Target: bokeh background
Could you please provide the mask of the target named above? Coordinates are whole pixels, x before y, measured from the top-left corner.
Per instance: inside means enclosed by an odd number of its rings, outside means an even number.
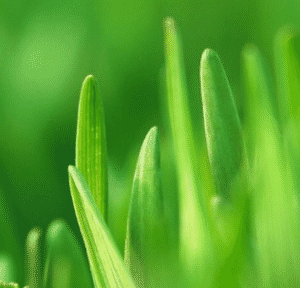
[[[69,164],[74,164],[77,111],[81,83],[86,75],[94,74],[98,82],[105,109],[109,167],[110,204],[113,208],[109,220],[121,250],[124,232],[116,229],[126,222],[127,205],[134,168],[140,146],[148,130],[155,125],[159,127],[162,137],[166,134],[162,101],[162,74],[164,63],[163,19],[168,16],[174,17],[181,35],[191,107],[199,134],[203,133],[201,113],[199,82],[199,61],[204,48],[211,47],[219,53],[231,82],[238,105],[243,101],[243,88],[241,84],[241,52],[246,43],[255,43],[266,57],[269,66],[273,67],[274,37],[280,27],[288,24],[300,28],[300,2],[295,0],[192,0],[188,1],[168,0],[157,1],[153,0],[85,0],[51,0],[0,0],[0,7],[0,169],[1,205],[0,238],[6,238],[0,250],[12,250],[14,255],[18,252],[23,258],[23,251],[13,251],[16,240],[22,247],[28,230],[37,225],[44,230],[54,218],[64,218],[81,239],[69,191],[67,168]],[[3,232],[10,228],[14,237],[10,238]]]

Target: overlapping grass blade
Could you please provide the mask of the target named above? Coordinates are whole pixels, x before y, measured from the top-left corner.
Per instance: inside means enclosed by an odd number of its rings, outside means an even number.
[[[73,203],[79,225],[87,251],[95,288],[106,287],[135,287],[132,279],[124,264],[123,260],[118,251],[108,228],[93,198],[93,196],[83,176],[78,169],[72,166],[69,166],[69,172],[70,186]]]
[[[274,119],[270,117],[261,119],[260,129],[256,139],[257,145],[256,157],[254,171],[254,191],[253,198],[254,208],[255,238],[257,242],[258,252],[257,258],[259,278],[261,287],[299,287],[300,282],[299,227],[299,204],[296,197],[291,168],[290,164],[283,151],[281,135]]]
[[[198,157],[196,153],[194,136],[189,106],[188,105],[188,98],[181,54],[179,37],[176,31],[173,19],[169,18],[165,20],[165,47],[167,88],[169,115],[175,152],[179,189],[179,229],[180,254],[185,272],[189,274],[190,281],[197,281],[189,285],[199,285],[199,283],[205,283],[209,286],[210,274],[214,272],[209,267],[212,261],[210,250],[210,243],[208,229],[206,221],[206,207],[204,197],[199,184],[201,177],[199,166]]]
[[[36,227],[35,227],[28,233],[25,246],[26,252],[26,283],[32,288],[40,288],[43,286],[42,283],[42,279],[41,275],[42,271],[42,249],[42,241],[41,236],[42,238],[42,232],[40,228]]]
[[[107,219],[107,156],[106,139],[103,104],[101,100],[96,82],[93,76],[89,75],[85,79],[82,86],[79,105],[78,114],[76,148],[76,166],[82,173],[87,181],[97,205],[105,220]]]
[[[148,133],[141,148],[136,168],[133,184],[130,206],[127,229],[127,235],[125,245],[125,262],[138,287],[158,287],[159,278],[158,275],[163,268],[162,262],[166,259],[167,239],[167,235],[164,211],[163,202],[163,196],[161,184],[160,151],[160,147],[157,128],[153,127]]]
[[[220,268],[215,280],[223,285],[237,285],[239,274],[243,266],[243,257],[241,257],[241,253],[245,248],[244,214],[245,202],[248,190],[248,166],[242,130],[231,88],[224,69],[219,57],[213,50],[206,49],[202,55],[200,68],[201,92],[202,96],[205,131],[209,160],[215,189],[217,195],[212,199],[212,205],[214,213],[216,229],[220,233],[214,234],[215,245],[218,257]]]
[[[62,287],[66,288],[83,287],[93,287],[92,279],[88,264],[81,248],[75,236],[68,225],[62,220],[54,220],[47,229],[46,240],[46,258],[44,274],[44,280],[43,287],[49,287],[54,288]]]

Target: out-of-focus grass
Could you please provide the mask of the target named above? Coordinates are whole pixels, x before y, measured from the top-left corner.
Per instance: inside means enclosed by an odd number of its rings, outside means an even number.
[[[1,224],[1,231],[5,231],[1,241],[1,250],[5,256],[1,264],[10,268],[4,273],[7,281],[23,279],[22,244],[29,229],[37,225],[45,229],[52,219],[62,217],[68,221],[82,244],[68,190],[65,167],[74,162],[75,120],[80,83],[85,75],[92,73],[99,79],[101,96],[106,113],[106,121],[110,194],[108,213],[113,216],[109,224],[120,251],[124,248],[126,221],[133,175],[141,141],[149,128],[154,125],[159,126],[162,142],[162,162],[170,163],[167,168],[162,165],[163,193],[168,200],[165,211],[171,227],[175,247],[183,247],[186,240],[182,235],[184,224],[182,218],[182,195],[177,207],[177,189],[176,176],[191,184],[178,171],[178,143],[184,143],[184,137],[174,141],[175,159],[170,132],[167,127],[166,108],[157,113],[159,104],[158,97],[164,96],[167,83],[160,79],[159,72],[164,65],[161,20],[168,14],[174,15],[180,25],[186,76],[185,93],[185,111],[191,111],[180,119],[177,112],[174,121],[180,121],[187,116],[187,135],[193,130],[193,146],[179,145],[188,154],[194,149],[198,158],[192,166],[199,166],[192,173],[196,173],[197,189],[201,210],[209,209],[206,217],[214,219],[214,213],[207,206],[213,190],[208,165],[200,101],[198,68],[201,51],[208,47],[216,49],[221,56],[231,85],[237,109],[246,138],[251,173],[264,174],[254,165],[262,165],[259,159],[279,159],[280,164],[278,169],[257,177],[258,186],[268,187],[264,179],[276,175],[282,175],[288,166],[291,170],[285,177],[278,176],[279,187],[290,186],[292,190],[298,191],[299,149],[298,125],[299,119],[297,94],[299,89],[298,45],[299,7],[294,0],[285,5],[279,1],[274,1],[268,5],[263,1],[191,1],[183,5],[181,1],[147,2],[129,1],[124,5],[117,1],[113,3],[73,1],[36,2],[8,1],[0,2],[0,126],[2,134],[0,164],[1,182],[6,204],[3,219],[9,219],[10,210],[14,216]],[[274,222],[262,215],[263,222],[255,231],[255,237],[247,239],[251,244],[257,236],[261,247],[252,246],[266,257],[259,264],[268,267],[271,256],[276,254],[277,270],[286,271],[287,264],[280,257],[278,250],[271,252],[263,248],[266,243],[261,233]],[[297,242],[283,238],[278,242],[289,246],[287,254],[296,267],[298,263],[292,255]],[[241,66],[239,53],[248,41],[255,43],[266,59],[252,45],[245,49]],[[276,31],[286,24],[292,24],[293,29],[286,27],[277,34],[274,52],[272,46]],[[264,140],[273,144],[269,154],[256,151],[265,149]],[[266,192],[265,197],[275,202],[283,196],[278,192],[275,198]],[[291,192],[287,198],[292,203],[299,192]],[[241,69],[245,69],[245,92],[242,85]],[[264,127],[272,127],[272,135],[266,136]],[[262,205],[256,198],[251,211]],[[265,69],[265,64],[275,63],[275,69]],[[261,125],[261,115],[268,118],[271,113],[272,117]],[[289,216],[294,227],[296,217],[292,212]],[[263,273],[273,273],[271,268],[264,268]],[[287,236],[295,228],[285,228]],[[184,166],[190,157],[184,157]],[[277,81],[272,82],[268,73]],[[168,71],[164,67],[163,78]],[[268,235],[277,234],[274,229]],[[197,258],[197,252],[189,255]],[[281,286],[281,278],[275,282]],[[203,240],[198,234],[193,237]],[[190,253],[181,253],[187,258]],[[177,165],[177,176],[174,169]],[[270,283],[274,280],[264,280]]]

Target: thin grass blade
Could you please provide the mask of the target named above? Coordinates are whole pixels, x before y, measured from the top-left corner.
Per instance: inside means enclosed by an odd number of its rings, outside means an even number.
[[[0,254],[0,278],[2,281],[9,282],[16,281],[16,269],[15,262],[11,254],[2,251]]]
[[[275,64],[278,88],[278,103],[280,103],[281,124],[286,125],[291,117],[300,117],[300,100],[299,96],[300,90],[300,36],[299,31],[291,27],[283,27],[277,34],[275,40]]]
[[[134,283],[129,273],[126,268],[122,258],[116,246],[109,230],[98,208],[97,207],[87,183],[80,171],[73,166],[69,166],[69,176],[71,193],[74,207],[81,232],[86,248],[95,287],[97,288],[104,287],[135,287]]]
[[[275,91],[271,82],[270,74],[267,68],[265,60],[258,49],[255,45],[247,45],[243,50],[242,57],[244,72],[245,87],[247,96],[245,108],[247,132],[249,132],[248,139],[248,150],[251,155],[251,161],[252,163],[255,147],[257,129],[261,123],[261,119],[270,115],[279,121],[277,104],[276,103]]]
[[[169,117],[176,158],[176,162],[179,190],[179,221],[180,233],[179,231],[180,254],[183,265],[183,268],[191,282],[190,285],[198,285],[203,282],[209,285],[210,279],[210,274],[214,271],[210,266],[212,262],[212,256],[210,253],[210,244],[206,214],[206,206],[203,193],[200,187],[200,183],[201,175],[199,167],[198,157],[195,147],[195,142],[190,111],[188,104],[188,98],[179,37],[176,31],[174,20],[168,17],[165,21],[165,46],[166,68],[166,77],[169,113]]]
[[[42,279],[41,275],[42,271],[42,249],[42,241],[41,236],[42,238],[42,232],[40,228],[36,227],[35,227],[28,233],[25,246],[26,252],[26,283],[28,283],[29,287],[34,288],[41,288],[42,286]]]
[[[107,218],[107,188],[108,184],[107,173],[107,156],[106,139],[103,104],[101,100],[96,82],[93,76],[89,75],[85,79],[82,86],[79,105],[78,114],[76,148],[76,167],[81,171],[88,183],[98,208],[106,221]]]
[[[43,287],[49,287],[54,288],[62,287],[66,288],[85,287],[93,287],[92,279],[88,264],[88,263],[78,242],[70,228],[65,221],[59,219],[52,222],[47,229],[46,240],[46,257],[44,273],[44,280]]]

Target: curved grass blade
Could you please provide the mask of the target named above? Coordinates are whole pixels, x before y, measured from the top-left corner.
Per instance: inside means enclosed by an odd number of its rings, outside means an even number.
[[[179,232],[180,251],[183,267],[189,278],[194,283],[190,283],[191,286],[206,282],[209,286],[210,276],[213,270],[210,266],[212,262],[212,256],[210,253],[210,245],[209,234],[207,224],[207,214],[204,196],[200,188],[200,183],[201,175],[198,160],[198,155],[196,154],[194,134],[192,128],[191,116],[188,104],[188,98],[180,48],[180,42],[175,27],[174,20],[168,17],[165,21],[165,44],[167,88],[169,115],[170,120],[175,153],[179,188],[179,219],[180,234]]]
[[[97,288],[104,287],[135,287],[134,283],[129,273],[126,268],[122,258],[115,244],[108,228],[98,208],[97,207],[87,183],[79,170],[73,166],[69,166],[69,172],[70,188],[74,207],[81,232],[86,248],[95,287]]]
[[[41,238],[42,234],[41,229],[35,227],[28,233],[26,241],[26,265],[27,263],[26,272],[26,283],[28,283],[29,287],[34,288],[41,288],[42,286],[42,279],[41,275],[42,269],[41,264],[42,258],[41,243],[42,239]]]
[[[59,219],[52,222],[47,229],[46,240],[46,258],[44,274],[44,287],[58,288],[59,287],[71,288],[78,287],[93,287],[91,275],[88,264],[81,248],[75,236],[65,221]]]
[[[163,267],[162,262],[166,258],[167,238],[163,202],[163,197],[161,183],[160,152],[160,147],[157,128],[153,127],[148,133],[141,148],[137,164],[133,183],[127,229],[127,235],[125,245],[125,263],[134,279],[138,287],[159,287],[158,282],[158,275]]]
[[[87,181],[98,208],[106,221],[107,218],[107,188],[108,184],[107,173],[107,157],[106,138],[103,105],[98,90],[96,82],[93,76],[89,75],[85,79],[82,86],[79,105],[78,114],[76,148],[76,166],[82,173]]]
[[[280,110],[282,125],[286,125],[290,117],[300,117],[300,100],[299,96],[300,92],[300,35],[297,30],[290,27],[283,27],[277,34],[275,41],[275,63],[279,95],[278,103],[280,103]]]
[[[245,149],[240,121],[232,93],[231,88],[224,69],[217,53],[207,48],[202,55],[200,71],[201,79],[201,89],[206,139],[209,158],[213,177],[216,189],[216,193],[224,199],[229,200],[235,196],[229,194],[231,184],[236,178],[236,177],[245,163]]]

